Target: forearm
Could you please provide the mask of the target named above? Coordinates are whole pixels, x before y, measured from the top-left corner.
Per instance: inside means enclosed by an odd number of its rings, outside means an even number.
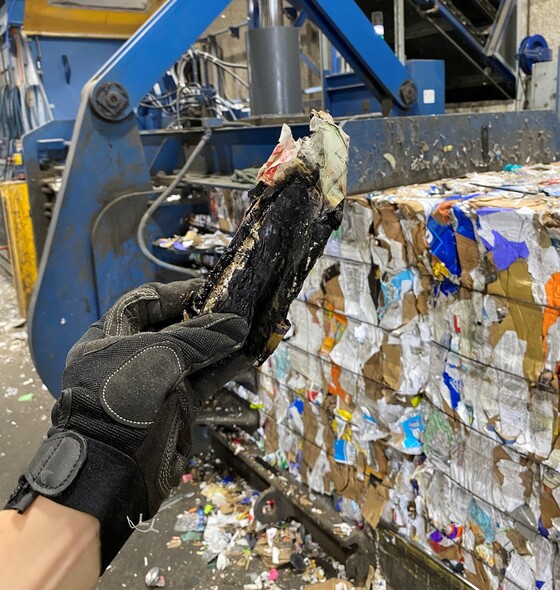
[[[22,515],[15,510],[0,511],[0,554],[2,558],[2,586],[30,590],[89,590],[96,584],[99,575],[100,563],[99,524],[96,518],[88,514],[62,506],[46,498],[39,496]]]

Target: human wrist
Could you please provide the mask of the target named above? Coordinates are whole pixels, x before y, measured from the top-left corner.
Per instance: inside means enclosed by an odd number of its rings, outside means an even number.
[[[24,512],[35,497],[42,496],[59,505],[94,516],[99,521],[99,537],[101,544],[101,573],[105,569],[130,536],[134,529],[131,523],[137,523],[148,515],[147,500],[144,481],[139,467],[133,459],[109,445],[71,431],[65,431],[54,434],[44,441],[20,480],[20,484],[5,507]],[[76,450],[79,446],[84,456],[78,459]]]
[[[99,575],[100,565],[99,521],[91,515],[58,504],[44,497],[38,497],[23,515],[13,510],[0,511],[0,552],[2,556],[2,587],[23,588],[30,590],[76,590],[80,588],[91,588]],[[34,567],[29,567],[30,559]]]

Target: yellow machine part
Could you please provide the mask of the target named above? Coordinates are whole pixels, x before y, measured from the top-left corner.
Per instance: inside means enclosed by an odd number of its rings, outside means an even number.
[[[6,231],[14,284],[16,288],[19,311],[22,316],[26,316],[31,296],[37,276],[37,262],[28,195],[26,182],[13,181],[13,182],[0,183],[0,198],[2,203],[3,215]]]
[[[62,3],[51,0],[26,0],[25,4],[24,23],[25,32],[29,35],[39,34],[44,35],[107,38],[129,38],[145,21],[153,13],[164,4],[165,0],[147,0],[145,10],[128,10],[118,9],[86,8],[87,2],[80,3],[78,7],[70,5],[66,6]],[[115,0],[112,4],[118,8],[119,2]],[[110,2],[98,3],[104,5],[110,5]],[[96,6],[96,2],[92,2],[92,6]]]

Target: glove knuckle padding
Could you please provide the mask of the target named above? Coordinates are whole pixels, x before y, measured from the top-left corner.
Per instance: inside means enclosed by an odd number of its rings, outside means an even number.
[[[132,334],[132,318],[127,316],[129,309],[135,304],[142,300],[155,300],[159,299],[159,295],[153,286],[148,284],[134,290],[120,298],[118,302],[112,307],[107,316],[104,330],[106,335],[117,336]]]
[[[166,396],[174,387],[185,369],[184,363],[179,353],[171,343],[162,342],[148,346],[134,354],[112,372],[103,383],[100,393],[100,402],[107,413],[116,421],[136,428],[146,428],[151,425]]]
[[[244,319],[230,314],[211,314],[195,318],[177,327],[172,328],[164,332],[181,345],[187,364],[192,366],[193,371],[213,363],[241,347],[247,335],[248,327]]]
[[[190,280],[186,281],[177,281],[169,284],[153,283],[148,283],[122,296],[106,315],[104,326],[104,335],[109,336],[122,336],[131,335],[147,329],[180,321],[187,297],[198,289],[203,281],[197,280]]]

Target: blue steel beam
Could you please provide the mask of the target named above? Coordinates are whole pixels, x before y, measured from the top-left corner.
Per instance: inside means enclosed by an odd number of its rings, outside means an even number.
[[[307,19],[307,14],[302,10],[297,17],[294,22],[294,26],[301,28]]]
[[[339,52],[380,102],[388,97],[403,109],[410,108],[415,101],[414,85],[407,70],[399,61],[387,43],[375,33],[372,25],[354,0],[290,0],[305,11],[309,19],[313,21],[326,35]]]
[[[149,18],[127,42],[123,44],[120,48],[95,75],[88,85],[88,92],[91,99],[107,83],[118,84],[126,89],[129,101],[128,107],[119,115],[120,120],[125,118],[150,90],[156,80],[160,79],[165,73],[200,36],[204,31],[219,15],[230,4],[231,0],[214,0],[204,3],[193,0],[169,0]]]
[[[309,56],[303,52],[300,53],[300,58],[302,62],[303,63],[308,67],[310,71],[318,77],[320,77],[321,73],[319,69],[313,62]]]

